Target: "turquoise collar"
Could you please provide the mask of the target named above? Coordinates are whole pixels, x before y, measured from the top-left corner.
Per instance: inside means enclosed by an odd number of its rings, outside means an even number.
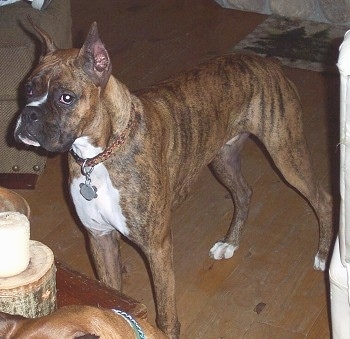
[[[125,312],[119,310],[113,309],[111,310],[125,319],[134,330],[137,336],[137,339],[146,339],[146,337],[144,333],[141,328],[133,317]]]

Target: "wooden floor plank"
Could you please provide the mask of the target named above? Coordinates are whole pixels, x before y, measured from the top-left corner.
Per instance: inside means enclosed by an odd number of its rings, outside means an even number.
[[[263,339],[279,338],[288,339],[301,339],[306,337],[304,335],[299,333],[291,332],[282,328],[277,328],[270,325],[258,322],[255,322],[249,330],[244,334],[243,338],[246,339],[258,339],[256,338]],[[321,339],[321,337],[317,337],[319,338]]]
[[[308,332],[306,337],[309,339],[316,339],[320,338],[324,339],[331,338],[331,326],[326,326],[331,323],[330,322],[330,318],[329,320],[330,315],[326,305],[320,313],[316,319],[309,332]]]

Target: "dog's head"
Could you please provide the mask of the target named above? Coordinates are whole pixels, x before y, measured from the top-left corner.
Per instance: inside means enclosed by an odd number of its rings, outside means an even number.
[[[98,123],[98,117],[94,117],[101,93],[105,88],[110,77],[111,71],[111,63],[108,53],[99,37],[96,23],[92,24],[87,37],[81,49],[75,49],[61,50],[57,48],[49,35],[32,23],[33,26],[43,40],[44,53],[41,57],[38,65],[29,77],[24,87],[27,102],[18,119],[15,131],[15,139],[29,145],[40,146],[49,151],[58,152],[64,152],[70,149],[75,139],[81,136],[84,130],[93,130]]]

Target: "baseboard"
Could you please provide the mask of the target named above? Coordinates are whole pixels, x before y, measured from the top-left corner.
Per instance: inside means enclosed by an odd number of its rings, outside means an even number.
[[[38,178],[38,175],[32,174],[24,174],[4,173],[0,173],[0,186],[10,189],[34,189]]]

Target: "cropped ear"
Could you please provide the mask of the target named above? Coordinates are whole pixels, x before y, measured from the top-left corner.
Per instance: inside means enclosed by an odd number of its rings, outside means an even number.
[[[41,38],[43,41],[43,49],[42,54],[45,55],[49,53],[51,53],[57,50],[57,48],[53,40],[49,34],[47,33],[34,23],[32,19],[28,15],[28,19],[30,23],[35,30]]]
[[[95,21],[91,26],[90,30],[84,43],[78,54],[78,61],[82,67],[84,71],[91,79],[97,86],[104,88],[108,81],[111,73],[112,67],[110,59],[107,51],[104,45],[100,39],[98,33],[97,24]]]

